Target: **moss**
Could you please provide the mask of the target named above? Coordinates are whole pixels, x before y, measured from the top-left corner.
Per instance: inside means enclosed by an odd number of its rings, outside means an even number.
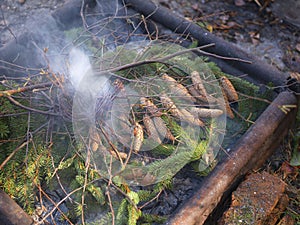
[[[81,28],[74,28],[64,31],[65,36],[67,40],[71,41],[73,45],[78,47],[81,48],[87,52],[91,53],[95,57],[101,57],[107,50],[107,49],[103,40],[101,39],[97,41],[95,41],[96,43],[92,42],[93,38],[91,34],[80,27]]]

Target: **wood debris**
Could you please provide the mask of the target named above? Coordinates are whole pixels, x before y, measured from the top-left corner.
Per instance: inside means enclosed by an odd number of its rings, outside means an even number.
[[[232,203],[230,208],[226,211],[221,220],[219,224],[239,224],[239,221],[243,221],[243,224],[253,224],[262,225],[264,224],[273,225],[277,224],[277,222],[280,216],[284,211],[288,204],[288,198],[284,192],[286,184],[282,180],[277,177],[266,172],[261,173],[263,174],[252,174],[248,176],[246,180],[242,182],[232,196]]]

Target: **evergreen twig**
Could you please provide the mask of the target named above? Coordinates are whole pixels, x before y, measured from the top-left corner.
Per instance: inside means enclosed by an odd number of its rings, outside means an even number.
[[[2,91],[0,91],[0,97],[6,96],[10,96],[14,94],[28,91],[33,90],[33,92],[36,92],[38,89],[43,88],[50,87],[56,84],[52,82],[47,82],[45,83],[38,84],[22,87],[18,87],[17,89],[13,89]]]
[[[0,166],[0,170],[2,170],[2,168],[6,165],[8,161],[10,161],[13,156],[21,149],[28,144],[31,140],[27,140],[23,142],[16,148],[15,149],[15,150],[11,152],[9,156],[7,157],[6,158],[1,164]]]

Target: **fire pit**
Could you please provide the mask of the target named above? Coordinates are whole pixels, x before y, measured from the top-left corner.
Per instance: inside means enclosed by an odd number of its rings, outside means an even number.
[[[93,1],[71,1],[51,15],[47,29],[52,29],[52,35],[62,40],[58,46],[64,46],[57,51],[46,38],[42,39],[43,32],[36,34],[25,34],[0,49],[2,82],[4,90],[0,92],[5,104],[13,104],[18,109],[2,115],[7,116],[25,115],[28,126],[25,139],[1,161],[1,171],[17,166],[10,160],[14,157],[20,159],[20,153],[25,147],[27,158],[24,162],[24,168],[35,170],[42,179],[27,175],[33,184],[23,184],[39,194],[39,202],[25,204],[28,212],[35,203],[36,220],[40,223],[47,221],[58,221],[58,217],[63,217],[66,224],[96,222],[100,224],[112,223],[112,221],[135,224],[138,219],[149,222],[173,224],[203,224],[241,180],[247,172],[262,165],[280,143],[294,120],[297,109],[297,100],[293,92],[286,88],[287,76],[252,56],[248,55],[231,44],[213,36],[196,25],[175,16],[167,10],[152,3],[135,0],[128,0],[125,7],[120,2],[112,8],[110,3],[99,4]],[[163,206],[155,203],[168,190],[184,202],[176,202],[160,217],[156,215]],[[181,177],[187,175],[191,166],[196,174],[213,171],[204,179],[193,176],[188,180]],[[172,184],[177,184],[184,182],[190,187],[185,189],[189,194],[180,197],[182,189],[171,188]],[[271,91],[260,90],[260,85],[270,83],[278,87]],[[40,164],[51,165],[38,167],[30,157],[37,157]],[[0,211],[8,218],[13,217],[12,212]],[[41,143],[41,139],[46,140],[44,146],[35,147],[35,143]],[[3,186],[5,191],[10,189],[7,181]],[[246,80],[240,78],[240,74],[247,74]],[[31,219],[24,214],[24,218],[31,224]],[[33,60],[25,57],[31,53]],[[78,21],[83,22],[84,26],[78,26]],[[214,168],[216,161],[221,162]],[[13,174],[18,175],[13,168]]]

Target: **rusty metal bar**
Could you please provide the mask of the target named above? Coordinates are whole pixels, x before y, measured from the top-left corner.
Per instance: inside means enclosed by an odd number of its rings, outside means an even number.
[[[33,219],[27,214],[23,211],[23,209],[13,200],[1,189],[0,190],[0,224],[3,225],[33,225],[34,223]]]
[[[137,0],[125,0],[124,2],[137,11],[145,16],[145,18],[150,19],[162,25],[176,33],[187,36],[191,35],[194,38],[198,40],[199,45],[204,45],[214,43],[215,46],[205,49],[205,51],[220,55],[227,57],[240,58],[238,59],[248,60],[252,62],[251,64],[243,62],[231,60],[216,60],[217,64],[221,63],[223,65],[219,65],[223,71],[228,72],[223,69],[226,68],[234,68],[245,74],[249,74],[251,78],[256,80],[258,82],[265,84],[271,82],[276,86],[280,86],[284,85],[288,76],[287,74],[281,72],[267,63],[265,63],[259,58],[245,52],[237,46],[218,37],[210,33],[194,23],[180,17],[166,8],[156,4],[151,1]]]
[[[279,146],[296,117],[297,108],[293,108],[285,114],[281,108],[285,105],[297,105],[297,99],[294,94],[286,91],[279,94],[277,97],[268,107],[250,128],[240,139],[233,149],[230,155],[223,163],[219,164],[203,183],[203,185],[182,207],[167,223],[169,225],[192,225],[196,224],[199,225],[203,224],[215,208],[222,198],[226,197],[224,193],[228,195],[233,187],[248,171],[260,167],[272,153],[274,149]]]

